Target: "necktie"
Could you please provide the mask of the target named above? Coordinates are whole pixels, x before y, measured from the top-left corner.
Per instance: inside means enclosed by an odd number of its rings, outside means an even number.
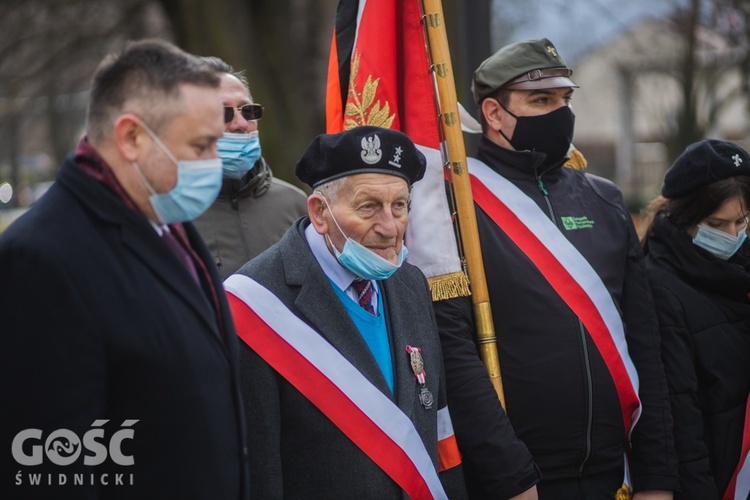
[[[372,301],[373,289],[371,280],[358,279],[353,280],[352,285],[351,285],[357,293],[359,305],[365,309],[369,314],[374,314],[374,309],[372,305]]]
[[[218,329],[217,335],[220,341],[224,343],[226,334],[220,306],[217,294],[210,275],[204,264],[190,246],[184,227],[180,225],[175,224],[170,226],[171,231],[164,230],[162,234],[163,241],[172,249],[189,272],[212,306],[217,319]],[[203,276],[203,286],[200,276]]]
[[[162,233],[162,239],[176,254],[180,260],[185,266],[195,281],[200,285],[200,282],[195,265],[190,256],[171,232],[165,229]]]

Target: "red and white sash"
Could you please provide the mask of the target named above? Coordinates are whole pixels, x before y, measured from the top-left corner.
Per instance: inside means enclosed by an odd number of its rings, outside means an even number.
[[[611,374],[619,396],[626,433],[628,440],[640,415],[641,407],[638,395],[638,376],[628,352],[622,320],[609,292],[592,266],[566,238],[536,203],[512,183],[478,160],[469,157],[468,162],[474,200],[531,260],[559,295],[579,318],[592,337]]]
[[[275,295],[251,278],[235,274],[224,282],[239,337],[317,407],[357,446],[402,488],[413,499],[447,498],[434,465],[419,434],[410,419],[331,345],[315,331],[292,313]],[[447,407],[438,411],[438,428],[440,444],[452,445],[456,454],[439,453],[441,464],[445,459],[449,468],[456,465],[457,450]]]
[[[750,494],[750,397],[748,397],[745,414],[741,453],[739,462],[726,491],[722,500],[746,500]]]

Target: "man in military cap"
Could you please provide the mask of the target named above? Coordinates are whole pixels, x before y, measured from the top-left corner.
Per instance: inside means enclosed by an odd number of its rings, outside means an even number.
[[[425,174],[425,158],[403,133],[375,127],[360,127],[336,134],[317,136],[297,164],[296,175],[314,190],[307,200],[308,216],[295,223],[279,242],[241,268],[225,282],[239,335],[244,342],[241,358],[241,378],[250,428],[250,451],[253,474],[252,488],[255,498],[402,498],[405,493],[413,498],[462,498],[465,494],[463,476],[447,407],[439,341],[426,280],[419,270],[404,262],[408,252],[402,241],[407,222],[410,187]]]
[[[475,163],[469,163],[469,170],[478,182],[473,191],[506,399],[506,412],[502,409],[475,349],[471,303],[464,298],[436,302],[435,309],[444,351],[450,405],[470,494],[480,498],[537,497],[551,499],[614,498],[623,482],[627,465],[634,498],[670,498],[678,485],[671,419],[654,312],[644,271],[642,254],[622,193],[609,181],[564,166],[574,132],[574,115],[569,102],[576,87],[571,71],[549,39],[518,42],[499,50],[480,65],[473,77],[473,94],[479,106],[483,133]]]

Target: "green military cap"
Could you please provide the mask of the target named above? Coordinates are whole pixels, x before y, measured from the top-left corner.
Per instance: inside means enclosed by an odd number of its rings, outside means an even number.
[[[476,102],[480,103],[485,98],[501,87],[512,90],[524,90],[569,87],[579,87],[570,78],[572,71],[566,64],[550,40],[542,39],[517,42],[504,47],[482,62],[473,75],[472,90]]]

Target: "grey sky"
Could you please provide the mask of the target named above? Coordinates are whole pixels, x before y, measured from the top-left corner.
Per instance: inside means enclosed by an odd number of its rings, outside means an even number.
[[[576,59],[590,50],[603,44],[611,37],[626,29],[634,22],[647,17],[662,18],[670,13],[679,4],[684,4],[684,0],[493,0],[494,21],[492,38],[495,49],[508,43],[520,40],[547,37],[554,43],[569,64],[574,64]]]

